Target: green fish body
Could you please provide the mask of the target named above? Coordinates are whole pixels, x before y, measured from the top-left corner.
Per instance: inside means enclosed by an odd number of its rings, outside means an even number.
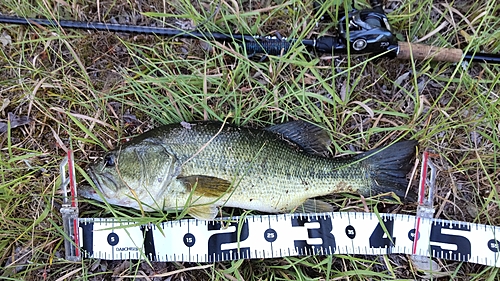
[[[349,157],[329,158],[322,156],[329,144],[329,136],[315,125],[300,121],[294,121],[265,129],[254,129],[213,122],[199,122],[167,125],[154,129],[139,136],[115,150],[107,153],[102,160],[90,166],[88,172],[101,195],[90,188],[82,188],[79,193],[84,197],[107,201],[112,204],[131,207],[148,211],[162,209],[187,209],[188,214],[201,219],[214,219],[220,206],[241,208],[273,213],[281,213],[295,211],[327,211],[330,205],[310,198],[341,192],[358,192],[365,195],[393,192],[403,197],[408,184],[406,176],[412,166],[411,161],[415,153],[417,141],[406,141],[384,148]]]

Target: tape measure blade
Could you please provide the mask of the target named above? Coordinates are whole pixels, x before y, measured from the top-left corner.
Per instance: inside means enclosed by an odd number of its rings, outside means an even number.
[[[278,240],[282,238],[283,234],[279,235],[272,225],[272,221],[277,223],[278,219],[273,215],[264,215],[260,216],[253,216],[249,217],[247,222],[250,233],[247,237],[238,244],[236,241],[229,244],[223,245],[223,249],[227,249],[239,247],[244,249],[245,248],[251,249],[248,254],[249,254],[250,258],[271,258],[276,256],[273,250],[274,249],[273,245]]]
[[[483,225],[485,233],[489,234],[486,245],[489,251],[489,255],[485,256],[482,261],[477,263],[498,267],[500,267],[500,227],[496,226]],[[473,249],[477,249],[474,246]],[[479,254],[478,257],[482,257]]]
[[[144,255],[143,246],[144,235],[139,226],[130,223],[119,221],[112,221],[102,226],[105,229],[111,227],[115,229],[111,230],[104,230],[101,232],[108,233],[105,239],[94,239],[95,244],[94,249],[105,249],[105,247],[111,248],[113,260],[121,260],[131,258],[141,259]],[[100,230],[94,226],[94,227],[94,233]]]
[[[148,259],[156,261],[212,262],[245,258],[266,258],[303,255],[330,254],[358,254],[375,255],[395,253],[412,254],[412,242],[416,217],[407,215],[379,214],[380,218],[372,213],[327,213],[325,214],[290,214],[255,216],[228,218],[218,222],[210,222],[191,219],[139,226],[130,221],[122,221],[114,219],[79,219],[80,246],[87,257],[111,260],[138,259]],[[436,219],[421,218],[420,222],[416,254],[452,260],[473,262],[486,265],[500,267],[500,256],[499,227]]]
[[[430,235],[430,245],[432,256],[445,259],[451,260],[473,262],[486,265],[496,266],[500,266],[499,245],[500,243],[496,237],[497,233],[500,233],[500,228],[492,226],[453,221],[434,219]]]
[[[415,229],[414,230],[415,221],[415,217],[406,215],[394,214],[392,217],[394,221],[393,233],[393,237],[395,242],[395,246],[392,250],[392,253],[405,254],[412,254],[412,248]]]
[[[486,225],[474,224],[470,224],[472,232],[470,233],[469,240],[471,243],[471,257],[470,262],[474,262],[480,264],[498,267],[500,267],[500,227]]]
[[[293,221],[296,221],[298,215],[294,214],[288,214],[284,215],[274,215],[270,217],[270,228],[269,232],[276,232],[275,240],[271,234],[266,241],[272,245],[273,256],[277,257],[286,255],[289,256],[295,256],[299,255],[295,242],[298,240],[306,240],[308,237],[307,233],[307,229],[293,226]]]
[[[373,254],[373,250],[370,250],[372,246],[370,244],[370,237],[374,235],[373,233],[376,228],[378,224],[377,218],[374,214],[364,213],[348,213],[349,223],[351,229],[354,229],[356,235],[351,240],[349,244],[353,244],[353,252],[349,252],[347,247],[347,252],[340,252],[346,254]],[[382,238],[382,234],[379,234],[378,237]]]
[[[331,213],[331,218],[333,226],[333,234],[335,238],[336,245],[335,254],[339,254],[360,253],[360,248],[355,246],[354,241],[358,235],[360,231],[360,229],[352,225],[350,218],[352,216],[354,216],[354,213]]]
[[[107,260],[112,260],[114,256],[114,247],[119,241],[119,236],[113,232],[110,228],[115,227],[113,220],[107,219],[100,219],[94,221],[92,225],[92,243],[91,247],[92,249],[89,253],[89,257],[93,258],[97,258]]]
[[[155,247],[155,252],[156,256],[159,261],[186,261],[195,262],[200,260],[202,254],[207,252],[205,249],[200,249],[200,243],[197,243],[195,234],[197,231],[196,223],[192,220],[183,220],[179,221],[174,221],[164,222],[157,225],[153,232]],[[190,226],[194,224],[194,228]]]

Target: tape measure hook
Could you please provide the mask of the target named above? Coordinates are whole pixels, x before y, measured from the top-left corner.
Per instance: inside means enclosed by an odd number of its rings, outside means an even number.
[[[62,217],[63,227],[65,234],[64,240],[65,252],[65,259],[72,261],[79,261],[81,260],[79,245],[79,217],[78,206],[76,196],[77,193],[76,188],[75,172],[74,167],[73,152],[68,149],[68,154],[62,161],[60,165],[60,170],[61,182],[60,189],[62,190],[63,198],[63,203],[60,210]]]
[[[428,208],[432,208],[433,210],[433,205],[435,189],[437,173],[437,168],[432,162],[429,158],[430,153],[428,151],[424,151],[422,158],[422,163],[420,177],[420,181],[419,192],[418,197],[419,207],[424,206]]]

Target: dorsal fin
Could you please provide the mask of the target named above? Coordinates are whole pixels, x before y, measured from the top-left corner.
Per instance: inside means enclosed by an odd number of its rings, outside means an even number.
[[[324,157],[330,154],[331,150],[330,149],[331,141],[330,137],[326,131],[320,127],[314,124],[300,120],[296,120],[280,124],[274,125],[265,129],[266,130],[280,135],[297,145],[306,152],[309,153]]]

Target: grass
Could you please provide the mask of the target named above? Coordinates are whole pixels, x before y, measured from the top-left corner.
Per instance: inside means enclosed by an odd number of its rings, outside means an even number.
[[[8,112],[32,118],[29,125],[10,129],[0,137],[0,275],[11,280],[109,280],[118,275],[151,276],[171,272],[173,278],[191,280],[344,280],[394,280],[423,278],[425,274],[415,269],[406,256],[394,255],[383,257],[338,255],[226,262],[207,268],[185,263],[149,264],[144,262],[84,260],[80,264],[64,261],[61,227],[58,165],[68,148],[74,149],[78,167],[82,168],[124,139],[163,124],[194,120],[223,120],[231,113],[230,122],[239,125],[262,127],[295,119],[310,120],[321,124],[332,136],[335,154],[346,154],[353,149],[362,150],[383,146],[402,138],[419,139],[421,147],[435,150],[440,156],[433,160],[439,167],[437,196],[435,202],[437,217],[500,226],[497,157],[500,147],[499,66],[484,63],[458,64],[424,61],[402,61],[362,56],[334,57],[330,54],[315,55],[296,43],[290,53],[260,61],[258,57],[248,58],[241,47],[194,40],[163,38],[148,36],[0,25],[0,37],[11,36],[11,42],[0,47],[0,121],[4,122]],[[193,25],[205,30],[267,35],[277,31],[284,36],[302,38],[330,33],[335,24],[322,22],[317,27],[311,1],[159,1],[151,0],[147,3],[124,1],[25,1],[5,0],[0,5],[1,14],[94,21],[111,21],[149,25],[158,20],[175,25]],[[423,43],[472,51],[499,53],[500,20],[496,17],[500,8],[492,1],[406,1],[385,1],[393,29],[401,33],[400,40],[414,41],[426,37]],[[442,279],[473,280],[498,280],[498,269],[472,264],[440,260]],[[82,217],[123,216],[145,222],[172,218],[172,214],[162,213],[143,214],[135,211],[83,200],[81,208]],[[327,197],[338,210],[364,211],[363,201],[356,195],[336,195]],[[370,212],[377,206],[379,212],[415,213],[415,204],[396,205],[374,198],[367,201]],[[349,6],[341,1],[327,1],[322,9],[335,18]],[[85,181],[81,173],[77,173],[79,181]],[[367,7],[363,1],[358,7]]]

